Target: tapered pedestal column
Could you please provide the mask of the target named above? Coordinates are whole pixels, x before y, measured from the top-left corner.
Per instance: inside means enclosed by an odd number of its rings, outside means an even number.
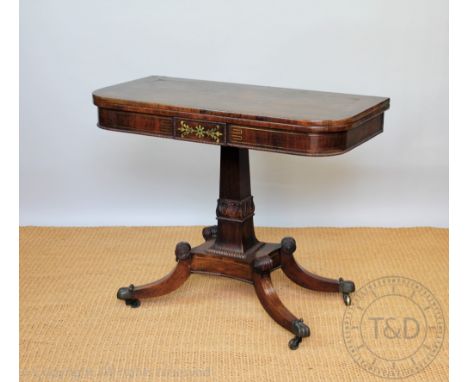
[[[230,147],[221,147],[220,175],[220,184],[219,197],[217,205],[216,214],[218,221],[215,240],[213,244],[208,250],[210,253],[239,259],[246,261],[250,261],[254,251],[260,244],[255,236],[253,218],[255,209],[250,186],[249,153],[247,149],[241,149]]]

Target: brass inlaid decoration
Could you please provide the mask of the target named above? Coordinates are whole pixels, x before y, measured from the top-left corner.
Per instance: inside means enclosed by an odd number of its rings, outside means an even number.
[[[181,126],[177,129],[181,132],[181,138],[190,135],[194,135],[198,138],[203,138],[207,137],[210,138],[217,143],[219,143],[223,133],[219,131],[219,126],[214,127],[210,129],[205,129],[205,127],[201,125],[196,125],[198,126],[193,127],[189,125],[183,121],[179,121]]]
[[[242,142],[243,138],[243,130],[239,128],[235,127],[232,127],[231,132],[231,138],[232,142]]]

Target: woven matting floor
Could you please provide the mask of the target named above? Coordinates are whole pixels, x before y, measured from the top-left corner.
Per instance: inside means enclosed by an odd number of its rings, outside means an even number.
[[[225,381],[383,381],[355,362],[347,348],[343,335],[343,318],[347,309],[339,295],[310,291],[293,284],[279,269],[273,273],[272,279],[278,293],[285,305],[311,327],[311,338],[305,338],[297,351],[290,351],[287,344],[292,335],[274,322],[262,308],[251,285],[222,277],[192,275],[182,287],[168,295],[143,301],[140,308],[134,310],[115,298],[118,287],[149,282],[166,275],[175,265],[174,247],[177,242],[183,240],[195,245],[202,243],[201,227],[139,227],[67,228],[25,227],[20,230],[20,370],[22,381],[129,381],[202,380]],[[391,275],[403,276],[417,281],[429,289],[441,306],[446,325],[448,325],[448,230],[427,228],[391,229],[369,228],[318,228],[296,229],[257,228],[257,236],[264,241],[279,242],[283,236],[294,236],[297,242],[296,259],[306,268],[320,275],[331,277],[342,276],[354,280],[358,288],[375,279]],[[448,381],[448,328],[445,329],[442,347],[431,363],[417,374],[407,377],[406,381]],[[400,339],[394,346],[406,346]]]

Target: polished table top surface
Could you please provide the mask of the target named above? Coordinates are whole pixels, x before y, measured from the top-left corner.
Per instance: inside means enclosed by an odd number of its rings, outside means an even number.
[[[108,129],[198,142],[232,146],[310,156],[335,155],[348,151],[383,131],[383,112],[389,108],[389,98],[378,97],[239,84],[155,76],[151,76],[97,90],[93,94],[94,103],[99,109],[99,126]]]

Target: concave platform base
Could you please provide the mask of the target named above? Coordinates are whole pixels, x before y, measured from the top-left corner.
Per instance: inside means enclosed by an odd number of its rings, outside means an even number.
[[[250,191],[250,181],[248,155],[248,150],[222,146],[221,154],[220,197],[217,210],[218,225],[205,228],[202,233],[206,243],[192,249],[187,242],[178,243],[175,250],[177,265],[170,274],[159,280],[145,285],[124,287],[118,290],[117,297],[132,307],[138,307],[142,298],[156,297],[172,292],[183,284],[192,273],[219,275],[244,281],[252,284],[263,307],[277,323],[295,335],[289,342],[290,349],[296,350],[303,338],[310,336],[310,329],[304,322],[289,311],[280,300],[273,286],[270,275],[272,271],[281,268],[292,281],[305,288],[318,291],[341,293],[346,305],[351,303],[350,295],[355,289],[354,282],[341,279],[329,279],[310,273],[297,264],[293,255],[296,249],[295,239],[288,237],[284,238],[280,244],[261,243],[255,237],[253,222],[254,206]]]

